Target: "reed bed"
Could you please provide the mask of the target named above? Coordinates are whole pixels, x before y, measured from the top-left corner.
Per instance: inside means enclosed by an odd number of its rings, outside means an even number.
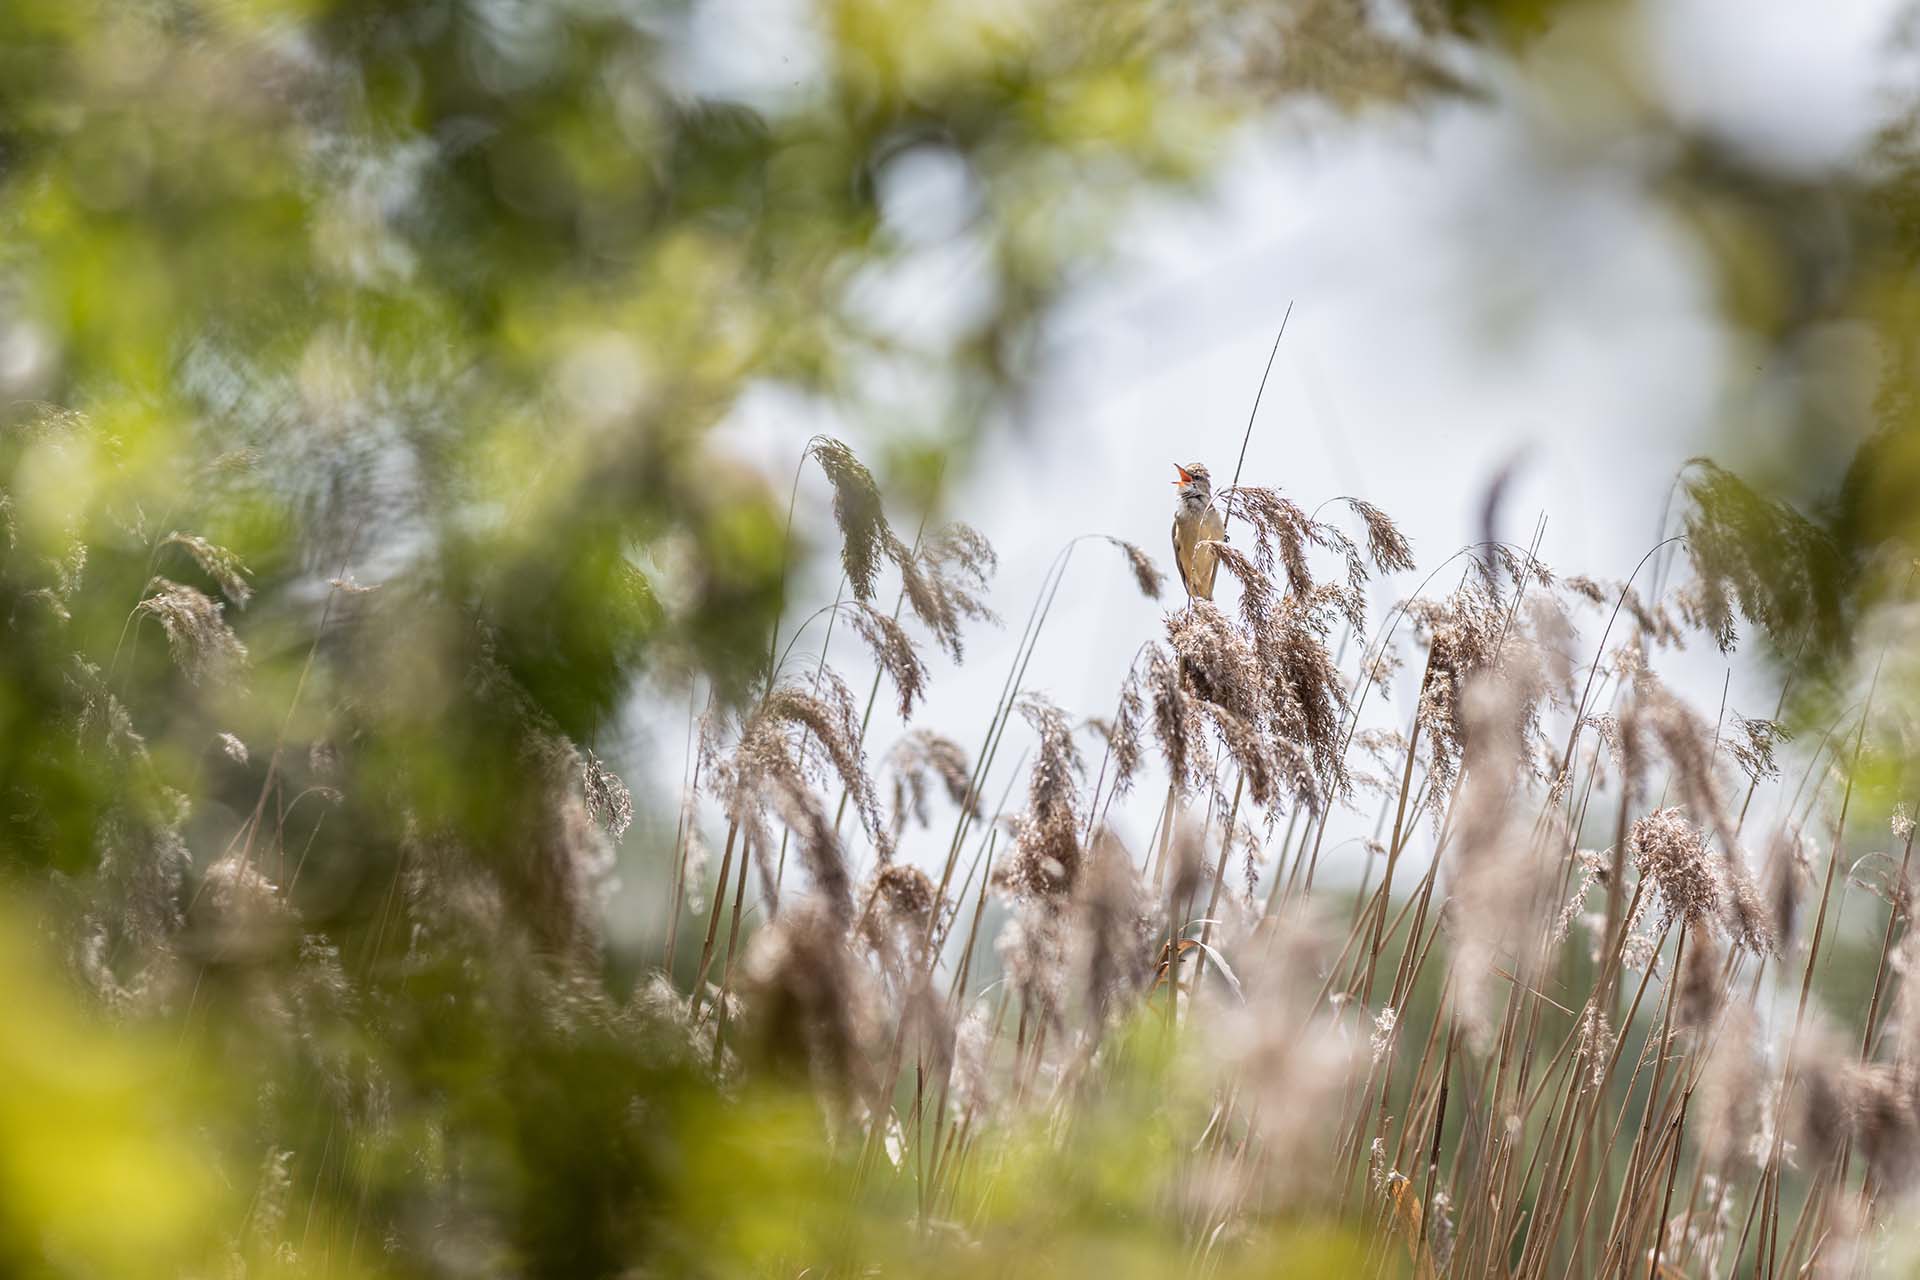
[[[517,1275],[537,1259],[634,1275],[1369,1274],[1463,1277],[1868,1275],[1901,1267],[1906,1194],[1920,1158],[1909,807],[1872,833],[1897,782],[1903,709],[1886,684],[1911,661],[1897,634],[1856,666],[1778,662],[1779,702],[1764,718],[1688,698],[1659,674],[1679,646],[1826,652],[1815,533],[1708,463],[1683,475],[1681,528],[1620,582],[1557,575],[1528,547],[1488,539],[1420,569],[1389,515],[1354,497],[1309,510],[1271,486],[1232,486],[1221,603],[1176,599],[1153,555],[1095,535],[1066,543],[1024,619],[999,698],[968,744],[928,726],[876,744],[872,709],[886,695],[904,718],[990,610],[994,551],[965,525],[896,534],[874,476],[842,443],[819,438],[805,452],[832,484],[844,573],[838,598],[774,631],[758,676],[737,690],[696,688],[667,888],[648,965],[627,997],[607,975],[600,897],[636,803],[609,767],[531,702],[483,636],[462,650],[468,697],[509,744],[516,802],[478,827],[417,810],[381,812],[376,771],[352,767],[351,699],[325,679],[342,616],[409,605],[336,580],[269,741],[222,733],[214,750],[259,786],[216,857],[197,856],[166,795],[138,792],[146,745],[108,670],[78,664],[67,683],[83,749],[111,758],[130,788],[60,916],[73,971],[113,1017],[272,1052],[225,1142],[258,1171],[227,1247],[237,1269]],[[248,603],[246,566],[201,536],[168,535],[124,629],[130,651],[153,623],[190,683],[239,680],[249,652],[228,616]],[[1110,573],[1166,606],[1106,707],[1065,709],[1029,679],[1067,573]],[[297,886],[321,875],[303,806],[390,833],[385,857],[331,917]],[[1821,1007],[1849,891],[1872,917],[1866,1009]],[[860,645],[875,673],[862,694],[829,663],[830,639]],[[1130,846],[1112,814],[1162,798],[1147,841]],[[1368,585],[1385,574],[1408,592],[1384,617],[1368,616]],[[1359,887],[1344,874],[1346,828],[1370,830]],[[1773,547],[1799,539],[1804,560],[1756,555],[1756,521]],[[470,1135],[508,1131],[520,1168]],[[793,659],[801,631],[820,639],[817,660]],[[1912,584],[1888,569],[1890,602]]]

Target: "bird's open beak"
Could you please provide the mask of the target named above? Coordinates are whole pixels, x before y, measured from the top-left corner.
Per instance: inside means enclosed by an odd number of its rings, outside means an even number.
[[[1189,472],[1178,464],[1174,464],[1179,477],[1171,483],[1178,485],[1182,485],[1190,482],[1193,478]]]

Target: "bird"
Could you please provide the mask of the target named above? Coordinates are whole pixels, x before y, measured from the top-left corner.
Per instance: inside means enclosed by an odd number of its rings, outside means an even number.
[[[1178,477],[1172,482],[1180,487],[1172,528],[1174,561],[1190,599],[1212,600],[1218,558],[1211,547],[1199,545],[1203,542],[1224,540],[1225,526],[1220,513],[1214,508],[1210,473],[1204,464],[1196,462],[1183,466],[1174,463]]]

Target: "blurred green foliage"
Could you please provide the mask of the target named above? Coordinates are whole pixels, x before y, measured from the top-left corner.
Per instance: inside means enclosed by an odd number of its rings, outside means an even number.
[[[212,1152],[193,1128],[197,1111],[211,1111],[218,1092],[194,1071],[195,1060],[157,1032],[128,1032],[88,1018],[36,951],[36,940],[10,908],[0,934],[0,990],[8,1015],[0,1024],[0,1070],[8,1084],[0,1093],[0,1268],[20,1276],[67,1274],[170,1275],[192,1270],[234,1206]]]

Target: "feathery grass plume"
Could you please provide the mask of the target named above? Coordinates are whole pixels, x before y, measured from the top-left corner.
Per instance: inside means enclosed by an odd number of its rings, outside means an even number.
[[[1081,866],[1077,784],[1085,769],[1066,714],[1043,695],[1027,694],[1018,703],[1020,711],[1039,736],[1029,780],[1027,807],[1016,823],[1014,853],[994,875],[1013,895],[1060,907],[1078,879]]]
[[[1261,573],[1271,576],[1277,563],[1285,569],[1289,590],[1303,592],[1311,589],[1313,581],[1306,554],[1309,544],[1318,545],[1322,536],[1312,518],[1295,503],[1272,488],[1261,486],[1232,486],[1219,495],[1230,501],[1235,514],[1244,517],[1255,531],[1255,559]]]
[[[1711,828],[1726,844],[1732,844],[1732,834],[1715,773],[1715,733],[1712,727],[1674,695],[1642,661],[1631,665],[1633,726],[1656,741],[1671,765],[1680,787],[1701,825]]]
[[[1370,1062],[1376,1067],[1391,1050],[1397,1039],[1398,1010],[1391,1005],[1383,1007],[1374,1020],[1373,1030],[1369,1039]]]
[[[1611,1022],[1604,1011],[1590,1000],[1584,1011],[1580,1022],[1577,1043],[1578,1050],[1588,1065],[1586,1087],[1597,1090],[1603,1086],[1606,1078],[1606,1064],[1613,1051],[1616,1037]]]
[[[222,593],[235,607],[243,609],[252,597],[253,589],[246,579],[248,571],[236,554],[199,536],[173,531],[162,541],[161,546],[181,546],[219,587]]]
[[[1204,540],[1197,545],[1209,548],[1222,566],[1228,569],[1241,587],[1239,606],[1242,621],[1249,635],[1258,636],[1272,610],[1276,597],[1271,579],[1257,567],[1252,559],[1229,543],[1221,540]]]
[[[299,1255],[287,1233],[286,1223],[294,1182],[291,1166],[295,1152],[272,1143],[258,1165],[243,1237],[236,1239],[229,1246],[228,1274],[247,1275],[249,1255],[272,1259],[276,1265],[295,1267],[299,1266]]]
[[[882,1057],[875,1033],[877,1014],[868,980],[846,944],[844,922],[823,902],[803,899],[753,935],[744,961],[746,1028],[742,1053],[776,1073],[809,1082],[817,1093],[839,1105],[843,1120],[854,1102],[871,1097],[877,1082],[872,1065]]]
[[[970,526],[956,522],[940,529],[924,540],[917,554],[888,532],[884,548],[899,568],[909,607],[934,636],[936,643],[957,663],[964,655],[962,628],[967,621],[998,622],[998,616],[984,603],[989,580],[997,564],[997,555],[984,537]]]
[[[1588,602],[1609,615],[1617,608],[1633,620],[1639,635],[1659,648],[1678,648],[1684,646],[1684,636],[1672,613],[1661,603],[1649,604],[1636,588],[1629,584],[1616,581],[1598,581],[1582,574],[1565,579],[1565,585],[1573,595]],[[1683,621],[1697,629],[1710,630],[1710,626],[1700,625],[1694,615],[1683,612]]]
[[[1701,1173],[1698,1181],[1701,1203],[1698,1209],[1688,1208],[1674,1214],[1666,1224],[1658,1278],[1679,1275],[1678,1263],[1691,1259],[1704,1259],[1708,1277],[1717,1277],[1717,1263],[1733,1224],[1733,1205],[1730,1191],[1711,1173]],[[1648,1247],[1642,1258],[1650,1268],[1654,1261],[1654,1249]]]
[[[445,830],[431,828],[410,816],[400,844],[401,890],[410,927],[407,935],[406,960],[411,965],[435,966],[447,957],[471,954],[480,939],[492,951],[530,960],[524,934],[517,929],[499,876],[490,874],[473,851]]]
[[[1230,717],[1218,723],[1224,740],[1259,792],[1253,797],[1265,809],[1279,780],[1285,782],[1299,805],[1317,811],[1322,797],[1314,773],[1326,780],[1333,794],[1345,794],[1349,784],[1342,744],[1342,713],[1346,708],[1346,688],[1327,648],[1327,606],[1335,590],[1322,587],[1276,599],[1273,584],[1248,557],[1224,543],[1211,543],[1217,559],[1240,583],[1240,613],[1256,664],[1255,694],[1240,707],[1201,691]],[[1226,655],[1238,659],[1238,646]]]
[[[1570,593],[1600,608],[1610,608],[1618,597],[1620,584],[1615,584],[1610,592],[1608,585],[1586,575],[1573,575],[1563,579],[1563,585]]]
[[[1267,690],[1263,728],[1311,751],[1324,774],[1337,780],[1335,790],[1344,789],[1342,714],[1346,708],[1346,684],[1326,646],[1333,613],[1344,614],[1354,629],[1364,629],[1359,591],[1329,584],[1276,597],[1272,584],[1253,561],[1223,543],[1211,543],[1218,559],[1240,583],[1240,619],[1253,646]]]
[[[579,749],[559,733],[531,727],[518,748],[521,761],[534,780],[525,810],[516,814],[519,856],[504,866],[504,890],[533,931],[536,946],[546,955],[568,963],[588,963],[597,952],[600,940],[599,909],[613,888],[614,851],[607,830],[596,820],[586,779],[590,770]]]
[[[1227,856],[1236,844],[1241,852],[1244,881],[1241,904],[1247,914],[1247,923],[1257,923],[1260,914],[1255,896],[1259,880],[1260,868],[1266,860],[1267,843],[1249,821],[1242,819],[1236,823],[1236,830],[1230,837],[1222,856]]]
[[[1812,854],[1798,830],[1784,825],[1775,833],[1769,851],[1767,897],[1770,913],[1770,923],[1776,947],[1782,955],[1791,950],[1805,889],[1812,876]]]
[[[1370,727],[1355,733],[1354,742],[1382,773],[1391,773],[1401,766],[1408,744],[1405,735],[1397,729],[1388,727]]]
[[[311,742],[308,751],[308,766],[313,776],[324,779],[335,779],[341,776],[342,767],[341,754],[337,745],[329,739],[322,738]]]
[[[1357,793],[1364,793],[1380,799],[1390,800],[1398,793],[1398,779],[1388,774],[1364,769],[1357,771],[1349,771],[1348,784]]]
[[[1403,607],[1429,654],[1416,713],[1426,745],[1429,780],[1428,807],[1437,813],[1453,784],[1467,746],[1462,700],[1478,676],[1495,668],[1508,614],[1494,595],[1470,580],[1442,600],[1413,599]],[[1520,727],[1538,714],[1535,708],[1518,699],[1506,699]],[[1524,741],[1515,741],[1515,760],[1524,749]]]
[[[1198,823],[1183,815],[1176,825],[1172,843],[1167,852],[1168,868],[1165,884],[1164,912],[1174,929],[1184,928],[1209,870],[1205,837],[1205,832]]]
[[[25,592],[25,598],[45,604],[58,622],[64,623],[71,620],[70,607],[80,588],[88,556],[87,544],[72,539],[64,555],[57,558],[47,557],[44,562],[50,570],[53,578],[51,585]]]
[[[757,859],[768,891],[778,878],[771,864],[774,843],[766,828],[766,814],[772,810],[798,839],[802,855],[818,889],[843,927],[852,920],[851,883],[833,826],[811,785],[831,768],[847,788],[884,861],[892,847],[878,824],[877,807],[858,747],[859,735],[850,691],[829,670],[822,681],[823,695],[819,697],[790,685],[775,686],[747,717],[731,757],[717,768],[726,811],[741,830],[747,856]],[[789,729],[802,730],[798,743],[790,743]]]
[[[1144,660],[1144,684],[1151,701],[1155,738],[1165,758],[1174,787],[1185,795],[1204,785],[1205,776],[1201,756],[1204,728],[1197,699],[1188,694],[1183,676],[1183,663],[1178,654],[1156,643],[1148,644]]]
[[[804,777],[819,774],[815,759],[823,758],[853,801],[865,829],[884,859],[892,853],[887,830],[881,823],[876,791],[865,767],[858,709],[850,690],[830,668],[822,668],[818,695],[792,684],[775,685],[748,716],[728,770],[734,807],[751,800],[757,787],[769,779],[779,780],[787,793],[805,787]],[[798,759],[788,749],[785,732],[791,727],[804,731]]]
[[[954,1036],[954,1057],[948,1119],[963,1124],[970,1118],[988,1112],[994,1103],[991,1066],[995,1040],[987,1001],[983,999],[974,1003],[958,1018]]]
[[[1795,1131],[1803,1159],[1813,1168],[1824,1167],[1834,1156],[1850,1129],[1854,1102],[1849,1054],[1828,1035],[1816,1033],[1813,1044],[1803,1053],[1796,1099]]]
[[[1170,644],[1177,657],[1184,684],[1199,698],[1224,708],[1239,718],[1250,721],[1258,718],[1265,693],[1260,662],[1250,642],[1222,611],[1210,601],[1195,600],[1190,608],[1168,614],[1165,623]]]
[[[882,961],[888,972],[903,976],[908,963],[919,954],[927,939],[937,906],[937,889],[923,870],[903,864],[890,864],[878,869],[866,894],[859,923],[862,940]]]
[[[1470,565],[1480,589],[1489,595],[1497,597],[1508,587],[1523,593],[1533,584],[1547,589],[1553,585],[1553,573],[1544,563],[1504,542],[1492,540],[1489,532],[1488,539],[1466,548]]]
[[[1740,736],[1729,739],[1728,749],[1741,769],[1753,783],[1777,778],[1780,774],[1774,753],[1779,745],[1791,740],[1792,733],[1774,720],[1734,716],[1734,725]]]
[[[1671,591],[1670,597],[1681,624],[1686,628],[1709,636],[1721,654],[1731,654],[1737,646],[1738,634],[1724,596],[1714,585],[1697,580]]]
[[[1827,1185],[1820,1194],[1824,1203],[1816,1210],[1822,1229],[1815,1256],[1809,1259],[1802,1272],[1820,1280],[1844,1280],[1873,1273],[1873,1261],[1884,1254],[1876,1245],[1876,1235],[1867,1205],[1852,1189]]]
[[[985,592],[998,563],[998,556],[988,539],[977,529],[961,520],[943,525],[927,539],[922,557],[925,562],[938,566],[952,579],[972,592]],[[996,615],[982,603],[969,597],[964,614],[984,619],[992,619]]]
[[[1070,971],[1066,935],[1067,915],[1031,898],[1018,898],[1011,917],[994,941],[994,949],[1009,986],[1019,1002],[1023,1016],[1049,1028],[1060,1027],[1068,996],[1066,977]]]
[[[1315,1003],[1320,975],[1332,959],[1324,930],[1308,916],[1290,913],[1274,922],[1271,947],[1250,947],[1238,967],[1243,1000],[1221,1004],[1201,1025],[1206,1044],[1202,1061],[1214,1063],[1225,1079],[1236,1081],[1243,1092],[1252,1142],[1265,1159],[1232,1162],[1228,1143],[1218,1192],[1232,1197],[1249,1212],[1300,1213],[1337,1198],[1337,1180],[1324,1177],[1326,1155],[1344,1110],[1342,1099],[1365,1063],[1367,1022]]]
[[[1107,742],[1111,766],[1111,795],[1122,798],[1130,793],[1142,759],[1142,736],[1147,709],[1143,688],[1145,677],[1142,671],[1141,658],[1151,658],[1143,653],[1130,668],[1123,682],[1115,717],[1111,723],[1098,722]]]
[[[1623,942],[1621,964],[1626,971],[1637,973],[1645,972],[1657,964],[1658,955],[1661,938],[1656,934],[1642,930],[1639,926],[1640,922],[1637,918],[1629,922],[1629,930]]]
[[[1626,681],[1626,691],[1618,717],[1612,717],[1613,733],[1610,745],[1619,774],[1621,791],[1630,803],[1645,794],[1653,755],[1652,736],[1631,676],[1640,669],[1638,649],[1624,648],[1619,653],[1629,655],[1633,665]]]
[[[288,948],[298,936],[297,921],[277,886],[236,850],[208,866],[191,900],[178,944],[183,955],[202,965],[211,967],[258,964]]]
[[[1714,769],[1714,739],[1709,727],[1644,668],[1635,676],[1635,702],[1637,717],[1660,743],[1698,819],[1712,828],[1719,839],[1719,878],[1729,932],[1754,954],[1765,954],[1774,947],[1773,934],[1761,896],[1737,846],[1733,827],[1722,802]]]
[[[1508,628],[1495,668],[1496,677],[1508,689],[1523,747],[1523,763],[1528,763],[1533,778],[1552,784],[1551,800],[1557,804],[1569,779],[1561,771],[1561,744],[1549,742],[1543,725],[1547,710],[1555,704],[1560,692],[1551,672],[1553,660],[1531,628],[1532,617],[1518,618]]]
[[[1356,591],[1368,578],[1367,568],[1353,540],[1339,528],[1317,520],[1272,487],[1242,485],[1221,492],[1235,514],[1244,516],[1255,532],[1255,560],[1261,572],[1271,576],[1277,564],[1285,570],[1289,592],[1304,593],[1315,586],[1306,555],[1310,545],[1341,555],[1350,587]],[[1361,499],[1339,498],[1361,518],[1366,528],[1369,555],[1380,572],[1402,571],[1413,567],[1410,545],[1382,510]]]
[[[150,594],[135,608],[138,614],[155,618],[162,626],[177,665],[192,683],[199,684],[210,678],[221,678],[243,666],[248,651],[222,617],[222,605],[196,589],[157,575],[149,584]]]
[[[1445,1186],[1436,1186],[1432,1193],[1427,1221],[1427,1246],[1437,1271],[1443,1274],[1449,1273],[1457,1235],[1454,1204],[1450,1193]]]
[[[1610,711],[1583,716],[1580,727],[1592,730],[1598,740],[1600,750],[1604,750],[1608,760],[1613,766],[1623,785],[1627,784],[1624,766],[1621,718]],[[1598,750],[1592,759],[1597,778],[1604,778],[1604,774],[1600,773],[1600,756]]]
[[[1606,884],[1612,871],[1605,854],[1592,850],[1576,849],[1574,856],[1579,870],[1576,883],[1555,921],[1550,940],[1556,946],[1567,938],[1573,921],[1582,911],[1589,893],[1595,884]],[[1596,935],[1594,942],[1597,948],[1601,941]]]
[[[891,793],[889,831],[896,846],[909,816],[923,829],[932,821],[928,810],[929,782],[938,780],[950,800],[978,818],[979,812],[978,798],[971,788],[971,770],[963,746],[933,730],[921,729],[908,732],[882,758],[880,773],[891,778]]]
[[[630,792],[624,781],[606,766],[593,751],[581,748],[578,753],[580,775],[584,798],[590,815],[604,826],[615,840],[622,838],[630,827],[634,816],[634,807]]]
[[[1370,576],[1366,562],[1354,540],[1337,527],[1329,524],[1316,524],[1316,543],[1340,557],[1345,571],[1345,593],[1350,599],[1350,614],[1356,631],[1364,631],[1364,587]]]
[[[1909,1184],[1920,1165],[1920,1119],[1915,1118],[1913,1078],[1888,1064],[1855,1064],[1849,1089],[1854,1136],[1870,1171],[1881,1184],[1897,1192]]]
[[[854,602],[852,619],[855,632],[865,644],[875,661],[887,674],[897,691],[899,715],[904,719],[910,718],[915,701],[924,696],[928,680],[928,669],[905,630],[896,620],[864,603]]]
[[[1659,602],[1648,604],[1636,589],[1629,585],[1624,590],[1622,601],[1623,607],[1633,619],[1639,631],[1653,643],[1663,648],[1683,648],[1684,641],[1680,628],[1667,608]]]
[[[1700,1126],[1696,1132],[1704,1150],[1716,1163],[1755,1159],[1750,1138],[1766,1124],[1769,1111],[1766,1102],[1759,1021],[1750,1003],[1738,1002],[1726,1006],[1719,1029],[1703,1041],[1706,1054],[1694,1103]]]
[[[361,1121],[376,1132],[389,1130],[390,1117],[385,1114],[387,1099],[378,1062],[370,1057],[364,1045],[341,1033],[366,1013],[361,991],[347,975],[338,946],[321,933],[299,933],[290,966],[281,956],[283,983],[279,992],[283,1028],[296,1044],[307,1069],[317,1074],[337,1108],[358,1114]],[[288,922],[295,931],[304,927],[289,903]]]
[[[1088,866],[1075,897],[1077,969],[1083,975],[1089,1026],[1096,1044],[1112,1023],[1128,1009],[1153,979],[1155,954],[1165,933],[1129,854],[1109,828],[1097,831],[1087,857]]]
[[[677,1054],[687,1060],[696,1060],[702,1057],[702,1040],[687,1000],[674,985],[671,975],[656,970],[644,976],[636,985],[623,1011],[622,1023],[650,1036],[661,1036],[670,1039]]]
[[[1448,731],[1456,737],[1463,760],[1469,765],[1460,811],[1460,838],[1463,859],[1470,865],[1482,851],[1495,847],[1509,822],[1523,746],[1513,721],[1505,713],[1510,694],[1492,677],[1483,671],[1471,675],[1459,691],[1449,694],[1442,714]],[[1445,776],[1455,777],[1456,765]]]
[[[702,794],[713,791],[713,783],[726,775],[726,756],[725,743],[738,727],[731,712],[710,703],[708,708],[701,713],[695,725],[695,740],[693,764],[685,799],[690,804],[698,800]]]
[[[817,436],[809,443],[807,451],[823,469],[834,491],[834,516],[842,537],[841,561],[855,599],[864,603],[874,595],[882,555],[887,553],[891,533],[876,482],[869,470],[845,443],[831,437]]]
[[[1701,830],[1688,821],[1679,806],[1667,806],[1635,820],[1629,834],[1629,851],[1637,873],[1651,880],[1659,895],[1662,927],[1677,920],[1690,926],[1718,915],[1721,908],[1720,879],[1708,858]]]
[[[1348,787],[1342,735],[1346,695],[1343,680],[1325,644],[1330,611],[1351,599],[1340,587],[1317,587],[1277,597],[1271,582],[1252,559],[1226,543],[1211,542],[1218,561],[1240,582],[1241,633],[1236,635],[1209,602],[1196,602],[1196,609],[1168,620],[1169,632],[1183,658],[1183,669],[1198,695],[1226,715],[1217,723],[1230,751],[1260,788],[1255,803],[1269,805],[1276,781],[1286,781],[1299,805],[1314,810],[1323,800],[1316,773],[1333,795],[1344,794]]]
[[[1290,743],[1311,755],[1326,802],[1349,793],[1343,720],[1349,703],[1344,679],[1326,643],[1330,628],[1329,601],[1336,588],[1284,598],[1270,616],[1256,650],[1261,662],[1269,701],[1270,731],[1283,743]],[[1306,792],[1297,792],[1300,803],[1312,807],[1318,802]],[[1276,755],[1289,754],[1276,745]]]
[[[1106,540],[1125,554],[1139,590],[1147,598],[1157,600],[1161,598],[1165,582],[1165,575],[1143,549],[1131,542],[1107,535]]]
[[[774,837],[769,819],[771,812],[777,808],[773,798],[784,790],[786,783],[769,780],[762,794],[752,802],[729,808],[728,817],[733,829],[737,827],[737,840],[743,861],[757,868],[769,916],[777,916],[781,909],[781,877],[784,846]],[[802,809],[795,808],[796,820],[804,824],[806,817]],[[723,882],[718,888],[723,898],[727,887]],[[831,904],[831,893],[822,896]]]
[[[1459,991],[1459,1017],[1476,1052],[1488,1052],[1493,1032],[1493,980],[1502,969],[1516,982],[1531,986],[1542,958],[1541,942],[1552,927],[1557,890],[1548,861],[1534,854],[1535,815],[1514,812],[1524,760],[1521,721],[1514,708],[1519,696],[1511,684],[1484,671],[1470,680],[1459,700],[1456,724],[1466,749],[1454,887],[1444,911],[1456,939],[1449,963]]]
[[[66,687],[79,704],[73,719],[74,738],[84,747],[100,746],[110,762],[146,761],[147,751],[145,739],[137,732],[127,708],[109,689],[98,666],[75,654],[62,677]]]
[[[1280,766],[1273,758],[1268,743],[1250,725],[1222,707],[1209,703],[1205,709],[1228,754],[1240,768],[1250,797],[1255,804],[1266,807],[1274,800]],[[1313,792],[1313,774],[1302,759],[1296,758],[1297,767],[1290,772],[1292,782],[1303,786],[1310,796]]]
[[[1847,577],[1844,556],[1825,531],[1784,502],[1766,498],[1731,473],[1704,458],[1690,459],[1683,490],[1689,502],[1683,520],[1688,556],[1698,583],[1693,607],[1726,652],[1735,639],[1734,612],[1761,629],[1783,650],[1809,640],[1815,653],[1827,652],[1843,639],[1844,611],[1839,592]]]
[[[70,600],[80,589],[88,557],[88,546],[83,542],[75,540],[70,543],[65,554],[52,565],[55,576],[55,589],[63,600]]]
[[[1574,677],[1576,662],[1573,650],[1578,633],[1553,592],[1537,590],[1526,593],[1525,604],[1528,627],[1541,654],[1545,672],[1552,685],[1570,704],[1575,700]]]
[[[164,790],[146,812],[121,803],[108,808],[93,833],[95,866],[82,917],[81,973],[109,1007],[125,1012],[164,1009],[176,995],[178,940],[186,922],[187,882],[193,859],[180,830],[188,815],[185,796]]]
[[[1410,571],[1416,567],[1410,544],[1386,513],[1371,503],[1354,497],[1340,499],[1362,520],[1365,527],[1369,555],[1377,569],[1383,573]]]
[[[853,885],[835,825],[816,791],[790,772],[776,773],[769,778],[772,807],[796,838],[797,847],[818,896],[826,903],[843,930],[853,922]],[[883,865],[891,854],[891,845],[875,841]],[[769,876],[767,882],[771,885],[776,877]]]
[[[1690,927],[1677,997],[1678,1026],[1706,1035],[1720,1007],[1723,995],[1719,949],[1712,933],[1703,922],[1696,921]]]

